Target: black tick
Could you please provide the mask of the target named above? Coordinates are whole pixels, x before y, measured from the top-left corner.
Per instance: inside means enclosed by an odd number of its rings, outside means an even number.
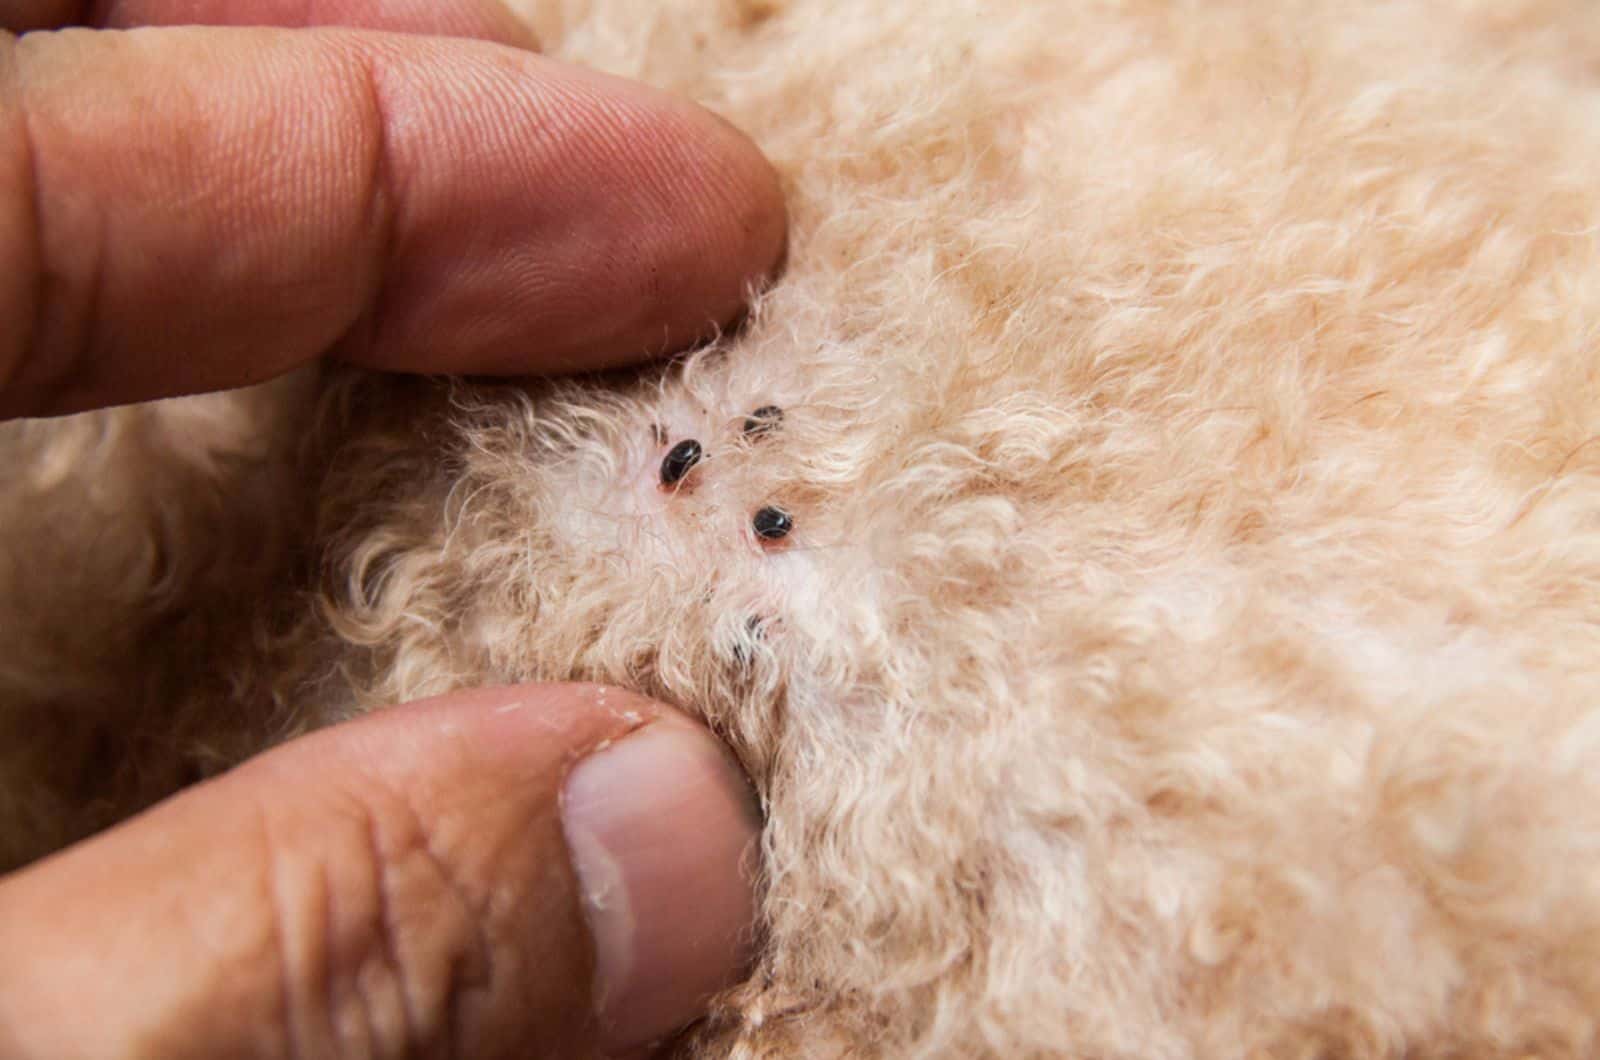
[[[765,540],[777,540],[788,536],[793,527],[793,520],[789,513],[777,507],[769,506],[761,508],[755,514],[751,523],[757,536]]]
[[[682,480],[688,473],[704,456],[703,448],[697,440],[686,439],[673,447],[663,458],[660,468],[660,480],[663,486],[673,486]]]

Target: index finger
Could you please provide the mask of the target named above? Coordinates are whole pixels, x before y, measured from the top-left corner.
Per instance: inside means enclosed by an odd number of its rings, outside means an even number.
[[[317,25],[357,27],[446,36],[471,37],[530,47],[536,43],[531,30],[498,0],[96,0],[0,0],[0,28],[19,32],[77,24],[109,28],[166,25],[310,26]]]
[[[748,140],[702,110],[650,90],[489,43],[352,31],[178,28],[111,32],[79,30],[0,38],[0,319],[13,325],[0,337],[0,415],[53,413],[262,381],[330,350],[373,367],[410,371],[518,374],[607,367],[691,342],[738,313],[750,286],[774,266],[784,241],[781,198],[773,171]]]

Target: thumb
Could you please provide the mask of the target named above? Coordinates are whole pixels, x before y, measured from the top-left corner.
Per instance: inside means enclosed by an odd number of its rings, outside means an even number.
[[[386,711],[287,744],[93,839],[0,882],[0,946],[20,959],[0,962],[0,1055],[44,1057],[587,1056],[631,1049],[670,1033],[699,1015],[707,998],[739,975],[750,946],[755,815],[748,785],[710,734],[664,706],[612,689],[570,684],[478,690]]]

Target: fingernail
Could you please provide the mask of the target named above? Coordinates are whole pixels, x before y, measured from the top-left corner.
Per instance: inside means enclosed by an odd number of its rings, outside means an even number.
[[[562,821],[594,945],[596,962],[593,996],[605,1050],[617,1053],[666,1036],[703,1014],[706,1000],[741,977],[751,956],[754,920],[753,886],[759,821],[749,783],[714,737],[697,726],[670,720],[649,725],[579,763],[570,773],[562,797]]]

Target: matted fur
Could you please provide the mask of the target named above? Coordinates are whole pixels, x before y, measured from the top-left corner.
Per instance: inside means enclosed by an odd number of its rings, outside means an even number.
[[[597,0],[526,5],[549,51],[693,95],[749,131],[783,172],[794,224],[788,270],[740,331],[658,374],[511,389],[333,374],[251,392],[9,429],[0,492],[7,520],[0,598],[4,851],[19,861],[285,734],[379,704],[491,680],[580,677],[621,683],[687,706],[728,736],[759,785],[767,815],[761,961],[684,1049],[703,1057],[1456,1057],[1593,1055],[1600,1040],[1600,445],[1600,9],[1583,0],[1492,3]],[[675,496],[656,488],[661,453],[690,436],[711,453]],[[747,531],[752,511],[770,502],[795,514],[793,538],[763,549]],[[780,431],[746,439],[743,417],[768,403],[786,410]]]

